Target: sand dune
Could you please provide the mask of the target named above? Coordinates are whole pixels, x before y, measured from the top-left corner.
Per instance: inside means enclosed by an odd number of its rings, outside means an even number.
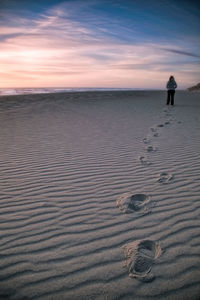
[[[200,90],[200,83],[199,83],[194,86],[188,88],[188,91],[193,92],[199,92]]]
[[[200,292],[200,218],[200,191],[199,187],[200,159],[200,143],[199,139],[200,125],[200,103],[197,94],[179,91],[175,94],[175,107],[166,107],[166,92],[118,92],[99,92],[12,96],[0,97],[0,122],[1,132],[0,157],[0,299],[177,299],[198,299]]]

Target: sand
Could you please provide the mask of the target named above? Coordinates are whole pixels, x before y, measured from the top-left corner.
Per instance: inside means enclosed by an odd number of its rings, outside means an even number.
[[[1,130],[0,157],[0,299],[126,299],[198,299],[200,292],[200,161],[200,95],[178,90],[175,96],[175,107],[166,107],[166,91],[151,91],[121,92],[93,92],[11,96],[0,97],[0,126]]]

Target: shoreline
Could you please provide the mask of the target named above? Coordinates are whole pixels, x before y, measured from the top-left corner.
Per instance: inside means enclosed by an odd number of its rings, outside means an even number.
[[[109,94],[114,93],[118,94],[121,93],[128,94],[132,93],[134,96],[134,94],[145,93],[149,94],[150,93],[164,93],[168,91],[165,89],[157,90],[159,89],[150,89],[138,90],[140,89],[134,90],[129,89],[127,90],[97,90],[77,91],[69,91],[59,92],[39,93],[31,93],[17,94],[9,95],[11,94],[5,95],[1,94],[0,96],[0,100],[1,99],[5,97],[18,97],[35,96],[33,97],[42,96],[49,96],[57,95],[62,97],[63,95],[86,94],[101,94],[99,93],[105,94]],[[194,95],[195,91],[191,92],[187,90],[182,90],[178,89],[180,90],[176,90],[176,93],[193,93]]]

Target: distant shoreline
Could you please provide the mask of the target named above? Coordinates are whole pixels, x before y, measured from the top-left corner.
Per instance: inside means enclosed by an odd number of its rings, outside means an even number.
[[[52,94],[75,93],[94,92],[148,92],[146,91],[153,92],[157,92],[166,91],[166,89],[151,89],[146,88],[142,89],[138,88],[91,88],[73,88],[75,89],[69,88],[64,89],[66,88],[61,89],[55,88],[37,88],[23,89],[19,88],[15,89],[6,89],[2,88],[1,90],[0,88],[0,97],[7,96],[29,95],[33,95]],[[181,89],[183,90],[178,90],[181,91],[188,91],[185,89]]]
[[[156,89],[128,88],[0,88],[0,96],[5,95],[5,96],[12,95],[17,95],[36,94],[41,94],[58,93],[62,93],[81,92],[94,92],[117,91],[143,91],[147,90],[151,91],[158,90],[158,91],[161,89]]]

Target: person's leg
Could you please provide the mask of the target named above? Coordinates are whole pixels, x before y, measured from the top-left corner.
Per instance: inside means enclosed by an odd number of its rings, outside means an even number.
[[[168,89],[167,94],[167,105],[169,105],[170,101],[170,91]]]
[[[171,104],[172,96],[172,91],[171,90],[167,91],[169,92],[169,104]]]
[[[173,89],[171,92],[171,105],[174,105],[174,97],[175,91]]]

